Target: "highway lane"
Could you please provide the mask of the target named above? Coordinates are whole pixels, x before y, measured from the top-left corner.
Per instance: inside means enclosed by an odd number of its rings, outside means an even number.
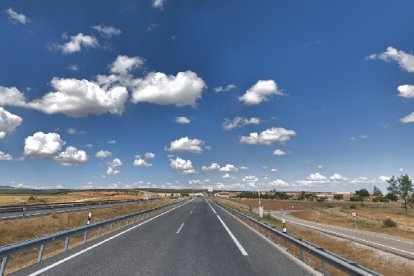
[[[310,275],[310,272],[289,258],[270,243],[262,238],[219,207],[211,203],[211,208],[204,198],[196,198],[188,203],[135,228],[117,237],[105,242],[106,237],[73,251],[57,256],[18,272],[13,275],[29,275],[42,269],[49,268],[38,275]],[[89,250],[90,246],[97,246]]]
[[[283,211],[271,211],[271,215],[281,220],[284,218],[289,225],[289,223],[303,227],[308,228],[338,237],[343,238],[367,245],[378,249],[396,254],[410,259],[414,259],[414,240],[396,236],[392,236],[374,232],[365,231],[320,223],[305,220],[294,217]]]

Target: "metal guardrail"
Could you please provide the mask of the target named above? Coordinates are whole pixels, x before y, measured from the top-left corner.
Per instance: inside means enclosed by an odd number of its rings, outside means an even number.
[[[380,276],[381,274],[364,267],[354,262],[327,251],[320,247],[311,244],[304,241],[299,238],[283,232],[267,224],[257,220],[250,216],[239,211],[220,202],[212,201],[216,204],[239,217],[246,219],[254,224],[283,239],[283,246],[287,248],[289,243],[294,245],[299,248],[300,256],[300,260],[306,263],[305,252],[318,259],[319,259],[322,264],[322,271],[324,275],[330,275],[329,266],[331,266],[349,275],[360,275],[367,276],[369,275]]]
[[[77,227],[30,240],[25,241],[0,247],[0,256],[1,260],[0,269],[0,276],[3,276],[6,269],[7,263],[9,256],[17,252],[33,248],[39,246],[37,261],[38,262],[42,261],[44,250],[47,244],[56,241],[65,239],[63,252],[67,251],[69,247],[70,237],[74,235],[82,233],[83,235],[83,245],[88,241],[88,232],[97,228],[98,228],[98,233],[97,238],[101,237],[103,227],[109,225],[109,233],[112,233],[112,228],[113,224],[126,220],[128,225],[132,222],[128,221],[133,217],[132,223],[136,223],[138,218],[143,215],[169,207],[184,202],[182,201],[178,201],[153,208],[147,209],[133,213],[102,221],[83,226]]]
[[[51,209],[51,208],[55,209],[73,207],[91,206],[102,205],[120,204],[125,203],[156,200],[154,197],[153,199],[141,200],[142,199],[134,200],[113,200],[95,201],[73,202],[64,202],[50,203],[20,204],[0,205],[0,213],[17,212],[22,212],[24,208],[26,211],[30,211],[47,209]]]
[[[2,213],[21,213],[21,215],[17,215],[1,217],[0,218],[1,221],[7,220],[20,219],[31,217],[46,216],[55,213],[55,212],[60,213],[82,211],[88,209],[106,208],[120,205],[137,203],[137,204],[159,200],[157,197],[152,199],[144,200],[133,200],[111,201],[104,201],[82,202],[78,202],[56,203],[48,204],[8,205],[0,205],[0,217]],[[29,213],[34,211],[43,211],[40,213]],[[74,208],[76,209],[60,210],[65,208]],[[80,207],[85,207],[83,209]]]

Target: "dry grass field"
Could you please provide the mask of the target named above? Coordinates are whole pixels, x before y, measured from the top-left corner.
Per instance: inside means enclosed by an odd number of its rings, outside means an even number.
[[[55,214],[47,216],[0,222],[0,246],[34,238],[70,228],[85,225],[87,221],[88,211],[81,211],[79,212],[75,212]],[[96,222],[149,208],[162,205],[176,201],[176,200],[165,199],[157,201],[140,204],[130,204],[116,207],[97,209],[92,209],[92,222]]]
[[[137,195],[132,193],[125,192],[88,191],[76,191],[62,194],[54,195],[42,195],[20,194],[0,194],[0,205],[16,204],[33,203],[46,203],[69,202],[99,201],[110,200],[130,200],[137,199]],[[30,199],[31,197],[36,200]]]
[[[334,225],[351,228],[355,228],[354,220],[350,213],[357,212],[358,216],[357,219],[358,229],[414,239],[414,210],[410,209],[407,216],[398,203],[365,203],[345,202],[341,201],[337,202],[287,201],[278,200],[261,200],[265,210],[287,210],[294,211],[289,214],[306,220],[317,222],[316,211],[320,212],[319,222]],[[248,199],[232,199],[232,201],[240,203],[247,206],[258,207],[258,200]],[[389,217],[397,223],[397,228],[392,228],[384,227],[383,221]]]
[[[338,238],[325,234],[304,228],[296,227],[290,224],[289,232],[309,242],[348,259],[356,262],[366,267],[379,272],[384,275],[405,275],[409,276],[414,275],[414,262],[410,260],[363,245],[351,241]],[[257,207],[257,200],[233,200],[219,199],[224,203],[234,208],[250,213],[250,206]],[[264,209],[287,209],[291,208],[292,202],[285,202],[281,201],[273,202],[269,201],[263,201]],[[293,206],[298,209],[300,205],[303,208],[314,208],[319,205],[322,211],[321,203],[305,202],[299,202]],[[277,220],[273,218],[266,218],[267,222],[281,229],[281,223]],[[382,208],[377,208],[379,213]],[[385,214],[389,214],[386,210]]]

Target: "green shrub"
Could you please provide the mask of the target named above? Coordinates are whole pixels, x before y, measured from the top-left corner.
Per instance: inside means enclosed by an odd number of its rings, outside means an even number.
[[[386,227],[396,227],[397,225],[397,223],[391,219],[390,218],[386,218],[388,219],[383,220],[383,225]]]
[[[355,201],[353,202],[359,201],[363,201],[363,197],[359,195],[355,195],[351,197],[350,196],[350,201]]]

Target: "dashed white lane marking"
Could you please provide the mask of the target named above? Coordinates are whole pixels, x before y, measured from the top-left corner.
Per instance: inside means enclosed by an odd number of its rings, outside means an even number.
[[[180,234],[179,233],[183,227],[184,225],[184,224],[183,222],[177,231],[176,234]]]
[[[187,202],[183,204],[166,211],[139,224],[123,231],[102,241],[91,246],[70,256],[63,259],[50,265],[31,274],[28,276],[35,276],[47,271],[76,257],[101,245],[124,234],[138,227],[159,217],[174,210],[175,209],[180,207],[186,204],[191,201],[187,201]]]
[[[246,251],[234,235],[221,218],[217,213],[214,208],[210,205],[208,201],[206,201],[207,203],[216,215],[219,220],[229,235],[240,251],[244,256],[248,256],[248,254]]]

